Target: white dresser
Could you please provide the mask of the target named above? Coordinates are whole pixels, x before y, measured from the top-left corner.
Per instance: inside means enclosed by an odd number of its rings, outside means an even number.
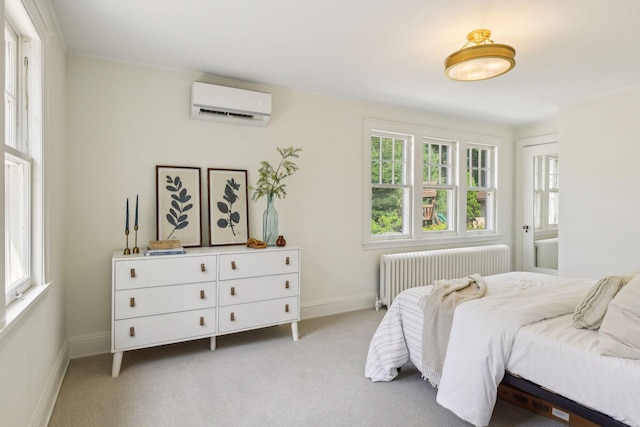
[[[215,350],[215,336],[291,322],[293,340],[298,341],[300,271],[300,248],[268,248],[259,250],[241,247],[187,249],[187,254],[164,256],[123,255],[119,252],[112,256],[112,325],[111,348],[113,355],[112,376],[118,377],[124,351],[208,337],[211,350]]]

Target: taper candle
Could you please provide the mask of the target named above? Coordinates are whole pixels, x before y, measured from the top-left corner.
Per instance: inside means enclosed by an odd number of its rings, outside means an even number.
[[[135,222],[134,226],[137,227],[138,225],[138,195],[136,195],[136,199],[135,216]]]
[[[126,204],[126,216],[125,231],[128,231],[129,229],[129,206],[128,199],[127,197]]]

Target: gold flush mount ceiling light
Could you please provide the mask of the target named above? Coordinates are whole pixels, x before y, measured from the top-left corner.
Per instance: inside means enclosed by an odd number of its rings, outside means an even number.
[[[448,77],[454,80],[463,81],[473,81],[489,79],[503,74],[511,70],[515,65],[515,49],[508,45],[500,44],[496,44],[489,38],[491,34],[490,30],[484,29],[479,29],[468,33],[467,38],[468,42],[459,50],[448,56],[445,60],[445,72]]]

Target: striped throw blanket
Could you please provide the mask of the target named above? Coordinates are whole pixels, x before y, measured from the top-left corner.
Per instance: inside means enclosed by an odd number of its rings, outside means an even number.
[[[487,286],[482,277],[477,273],[463,278],[435,281],[432,293],[421,298],[420,304],[424,314],[424,320],[422,340],[422,351],[423,377],[428,379],[435,388],[439,384],[446,355],[450,332],[452,327],[455,308],[464,302],[480,298],[486,294]]]

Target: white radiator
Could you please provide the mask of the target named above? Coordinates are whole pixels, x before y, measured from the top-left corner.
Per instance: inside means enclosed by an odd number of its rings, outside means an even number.
[[[472,274],[478,274],[484,276],[508,272],[511,264],[509,247],[505,245],[489,245],[491,246],[471,247],[413,252],[382,255],[380,263],[380,299],[376,303],[376,308],[382,305],[390,305],[396,295],[406,289],[419,286],[431,285],[435,280],[457,278]]]

